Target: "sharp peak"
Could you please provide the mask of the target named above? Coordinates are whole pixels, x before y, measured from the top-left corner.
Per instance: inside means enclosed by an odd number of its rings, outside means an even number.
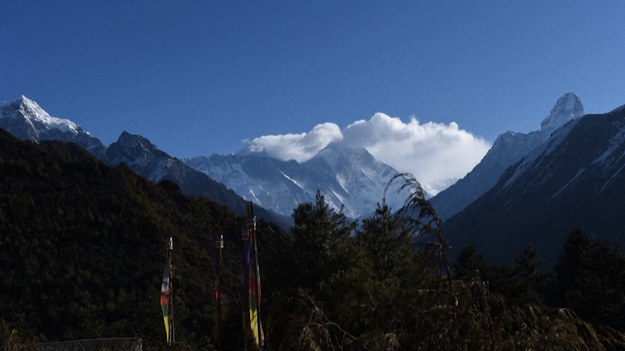
[[[581,105],[581,98],[574,92],[567,92],[558,98],[557,103],[556,101],[556,106],[560,104],[565,104],[568,102],[580,103]]]
[[[498,143],[504,142],[504,141],[513,137],[520,133],[509,130],[498,135],[493,144],[494,145]]]
[[[149,142],[149,140],[143,136],[138,134],[134,134],[124,130],[120,135],[118,139],[118,141],[125,140],[144,140]]]
[[[558,98],[554,106],[551,110],[549,115],[541,122],[541,130],[552,131],[560,127],[570,120],[578,118],[585,114],[582,102],[579,96],[573,92],[568,92]]]
[[[20,103],[20,105],[25,105],[30,107],[34,107],[41,108],[37,102],[36,101],[29,98],[22,94],[21,97],[14,101],[16,101]]]
[[[318,152],[322,152],[326,150],[330,150],[343,151],[347,150],[352,151],[364,151],[368,152],[366,148],[362,146],[352,145],[346,143],[342,141],[335,141],[331,142],[325,147],[321,150]]]
[[[28,101],[34,101],[30,99],[23,94],[22,94],[20,98],[17,100]]]
[[[141,135],[137,134],[133,134],[126,131],[123,131],[118,139],[114,144],[120,145],[131,146],[138,146],[142,148],[151,152],[157,153],[161,154],[166,157],[172,158],[173,157],[161,150],[154,144],[148,139]]]
[[[339,141],[337,142],[332,142],[330,143],[311,158],[308,160],[311,160],[328,157],[334,157],[337,155],[349,156],[352,155],[357,155],[371,158],[375,160],[375,157],[368,151],[366,147],[362,146],[352,145]]]
[[[581,99],[576,93],[572,92],[568,92],[559,97],[556,102],[552,110],[552,114],[557,108],[581,108],[583,111],[583,107]]]
[[[65,124],[71,129],[75,129],[79,127],[71,120],[52,116],[35,101],[30,99],[22,94],[20,98],[6,102],[2,106],[3,110],[17,111],[25,117],[29,119],[33,118],[47,125],[52,125]]]
[[[6,101],[4,101],[2,105],[8,105],[12,104],[20,106],[24,104],[29,105],[34,105],[39,107],[39,106],[36,101],[33,100],[29,98],[22,94],[19,98]]]

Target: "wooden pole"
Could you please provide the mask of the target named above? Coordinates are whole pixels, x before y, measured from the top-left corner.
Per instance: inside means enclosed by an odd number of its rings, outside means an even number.
[[[218,260],[216,264],[216,283],[215,290],[216,314],[215,337],[217,349],[218,351],[222,351],[222,317],[221,294],[221,290],[220,283],[221,277],[222,255],[222,250],[224,247],[224,242],[223,235],[220,234],[216,242],[216,246],[218,253]]]
[[[263,347],[264,337],[262,329],[261,318],[261,311],[260,307],[261,297],[261,288],[259,266],[256,237],[256,218],[254,214],[253,204],[254,203],[250,202],[249,207],[249,212],[250,218],[252,222],[250,234],[250,244],[254,246],[249,248],[252,252],[253,258],[253,262],[249,262],[254,264],[254,268],[253,272],[255,276],[254,282],[255,280],[256,300],[257,318],[256,318],[258,337],[258,350],[261,350]]]
[[[245,229],[242,233],[243,248],[242,253],[242,265],[241,288],[242,314],[243,345],[243,350],[247,351],[250,341],[251,333],[249,319],[249,269],[247,263],[247,252],[249,241],[249,232]]]
[[[169,239],[167,250],[168,268],[170,272],[170,278],[171,300],[171,315],[169,323],[170,325],[170,336],[169,345],[172,350],[176,349],[175,348],[175,333],[174,310],[174,298],[173,279],[174,275],[173,270],[172,258],[173,248],[173,239],[171,236]]]

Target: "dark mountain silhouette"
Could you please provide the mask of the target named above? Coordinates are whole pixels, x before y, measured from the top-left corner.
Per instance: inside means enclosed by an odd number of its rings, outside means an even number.
[[[540,130],[527,133],[520,133],[508,131],[499,135],[490,150],[473,170],[460,180],[431,199],[441,218],[448,219],[466,207],[494,186],[506,169],[514,164],[533,150],[547,142],[554,131],[569,121],[584,116],[584,110],[580,99],[575,93],[567,93],[558,99],[548,116],[542,121]]]
[[[575,228],[579,228],[600,238],[612,240],[623,237],[625,226],[625,199],[622,195],[625,191],[625,108],[620,108],[606,114],[588,115],[570,122],[555,132],[546,144],[535,150],[505,172],[494,187],[462,211],[444,223],[444,230],[451,245],[457,249],[473,243],[492,263],[509,263],[529,242],[533,245],[548,264],[553,264],[566,237]]]

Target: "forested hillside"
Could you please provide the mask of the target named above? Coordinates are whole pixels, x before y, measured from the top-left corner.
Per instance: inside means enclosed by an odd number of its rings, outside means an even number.
[[[0,281],[0,313],[4,330],[17,329],[23,342],[31,340],[57,340],[135,335],[143,338],[147,345],[160,345],[164,334],[159,302],[167,237],[173,236],[175,245],[174,258],[178,324],[177,332],[182,345],[205,345],[214,323],[213,313],[214,307],[210,302],[213,286],[214,235],[222,231],[226,238],[224,283],[225,295],[230,295],[239,279],[234,270],[240,267],[238,248],[243,220],[226,208],[203,199],[181,196],[175,183],[167,182],[156,185],[123,166],[111,168],[72,143],[45,142],[40,145],[19,141],[4,131],[0,131],[0,261],[3,277]]]
[[[470,247],[463,249],[456,264],[449,261],[448,249],[435,212],[420,191],[410,199],[411,211],[396,213],[382,203],[373,216],[359,223],[331,210],[320,193],[315,202],[302,204],[293,212],[294,226],[290,234],[262,220],[257,227],[263,297],[261,311],[267,350],[305,350],[560,349],[625,349],[624,321],[625,282],[625,259],[620,249],[577,232],[571,235],[553,272],[544,272],[533,248],[520,252],[514,266],[488,266],[479,252]],[[46,142],[39,145],[20,141],[0,130],[0,262],[3,277],[0,281],[0,341],[9,348],[43,341],[88,338],[135,336],[143,338],[145,350],[165,349],[165,335],[159,301],[167,237],[174,237],[174,294],[177,350],[214,350],[215,306],[213,301],[215,249],[214,234],[224,233],[226,243],[222,279],[225,350],[243,349],[241,314],[244,308],[240,297],[241,233],[246,221],[226,208],[204,199],[181,195],[176,185],[168,181],[157,185],[137,175],[124,166],[111,168],[74,144]],[[405,218],[402,213],[418,213],[417,217]]]

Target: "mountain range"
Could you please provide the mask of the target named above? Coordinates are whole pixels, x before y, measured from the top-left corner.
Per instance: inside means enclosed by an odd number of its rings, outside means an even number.
[[[575,93],[567,93],[558,99],[548,116],[542,121],[540,130],[527,133],[521,133],[508,131],[498,136],[491,148],[479,163],[464,177],[448,188],[433,197],[431,201],[441,218],[448,219],[463,209],[493,187],[507,168],[513,165],[530,152],[548,141],[552,133],[569,121],[584,116],[584,109],[580,98]]]
[[[241,328],[241,308],[249,297],[241,294],[241,255],[245,247],[239,233],[245,219],[222,205],[194,196],[184,196],[172,182],[164,181],[157,185],[124,166],[111,167],[74,143],[51,141],[36,143],[22,141],[0,129],[0,264],[3,268],[0,284],[0,336],[8,350],[61,348],[79,345],[96,350],[93,339],[109,341],[106,349],[124,350],[120,337],[133,338],[147,350],[167,350],[160,300],[163,269],[170,257],[174,266],[173,284],[175,288],[176,350],[242,349],[246,327]],[[416,344],[426,349],[439,349],[444,338],[444,349],[479,349],[486,343],[494,349],[529,348],[542,344],[554,349],[622,349],[625,345],[623,330],[623,258],[606,247],[578,264],[565,263],[549,290],[566,292],[544,300],[529,264],[514,266],[522,274],[486,281],[466,276],[454,280],[453,290],[431,266],[432,258],[410,244],[413,232],[387,215],[372,217],[355,238],[349,235],[351,225],[321,206],[299,212],[297,229],[290,234],[265,221],[258,221],[257,235],[262,239],[258,252],[262,266],[263,291],[262,318],[268,350],[284,350],[305,349],[333,349],[330,338],[357,349],[385,349],[390,335],[406,335],[392,342],[393,349],[412,350]],[[224,249],[215,250],[215,233],[224,233]],[[175,249],[166,256],[164,243],[173,235]],[[510,328],[491,327],[492,321],[503,320]],[[320,326],[322,332],[309,333],[311,324]],[[568,244],[583,251],[592,246]],[[220,305],[210,297],[218,291]],[[219,285],[213,285],[215,275],[219,277]],[[485,341],[484,331],[493,331]],[[215,319],[215,310],[224,312]],[[346,340],[344,328],[351,332]],[[211,335],[220,335],[217,343]]]
[[[625,178],[622,174],[625,164],[625,107],[605,114],[585,115],[581,100],[573,93],[567,93],[558,100],[537,131],[526,133],[507,132],[500,135],[482,161],[466,176],[430,200],[444,220],[443,227],[447,237],[455,251],[466,245],[475,245],[490,262],[507,263],[529,243],[537,248],[547,263],[555,261],[557,251],[570,231],[577,226],[604,238],[619,237],[625,224],[621,215],[625,205],[619,195],[625,188]],[[125,132],[109,147],[70,120],[52,117],[32,100],[24,97],[0,106],[0,126],[22,139],[37,142],[48,140],[72,141],[111,165],[125,164],[135,172],[155,182],[170,180],[176,183],[183,193],[207,197],[230,207],[239,213],[244,213],[246,201],[250,200],[273,211],[258,209],[259,215],[288,227],[290,222],[287,217],[299,203],[313,201],[317,191],[321,192],[330,206],[353,218],[367,216],[384,197],[391,208],[398,208],[406,194],[398,194],[392,189],[384,193],[388,182],[397,172],[374,158],[367,150],[349,147],[339,142],[332,143],[306,162],[284,161],[248,152],[229,155],[211,155],[179,160],[160,150],[144,137]]]
[[[377,160],[364,148],[354,148],[335,141],[306,162],[299,163],[293,160],[283,161],[252,153],[243,153],[228,155],[213,154],[209,157],[202,156],[182,160],[189,166],[208,175],[212,178],[223,183],[248,200],[253,201],[284,215],[290,215],[299,203],[314,201],[316,192],[320,191],[329,205],[336,210],[342,209],[348,217],[356,218],[371,214],[377,203],[381,203],[385,195],[385,189],[389,181],[398,172],[391,167]],[[398,193],[395,187],[386,192],[386,202],[393,208],[399,208],[408,193]]]
[[[0,128],[5,129],[18,138],[38,143],[47,140],[54,140],[72,142],[81,146],[106,163],[116,166],[122,164],[126,165],[138,174],[147,178],[156,183],[166,180],[175,182],[184,194],[206,197],[229,207],[239,214],[245,214],[247,201],[231,190],[202,173],[192,169],[176,158],[160,150],[148,140],[141,136],[123,132],[117,141],[111,144],[108,148],[98,139],[70,120],[51,116],[34,101],[23,96],[19,99],[8,102],[0,106]],[[291,220],[284,216],[278,215],[259,206],[255,210],[258,216],[272,221],[284,227],[290,226]]]
[[[508,263],[528,244],[534,246],[548,265],[554,263],[560,246],[571,231],[577,229],[586,231],[601,239],[612,240],[623,237],[625,226],[625,200],[622,195],[625,191],[625,106],[604,114],[590,114],[572,120],[551,134],[548,140],[505,171],[493,187],[466,208],[442,224],[447,237],[453,247],[458,248],[473,244],[490,262]]]
[[[339,143],[332,143],[307,162],[283,161],[248,152],[231,155],[213,155],[209,157],[198,157],[180,160],[159,149],[143,136],[123,132],[116,142],[107,147],[98,139],[70,120],[51,116],[34,101],[24,96],[16,100],[5,103],[0,107],[0,126],[21,139],[36,142],[55,140],[73,142],[83,147],[102,160],[114,166],[125,164],[138,174],[158,183],[164,180],[172,180],[180,187],[183,193],[207,197],[230,207],[238,213],[245,213],[245,201],[254,201],[258,206],[258,217],[270,219],[286,228],[291,223],[290,216],[299,203],[314,201],[317,191],[321,192],[330,206],[337,211],[342,210],[348,217],[357,218],[372,214],[377,204],[383,201],[387,184],[397,171],[374,158],[366,149],[350,147]],[[408,192],[399,193],[392,187],[386,194],[386,201],[392,208],[399,208]]]

